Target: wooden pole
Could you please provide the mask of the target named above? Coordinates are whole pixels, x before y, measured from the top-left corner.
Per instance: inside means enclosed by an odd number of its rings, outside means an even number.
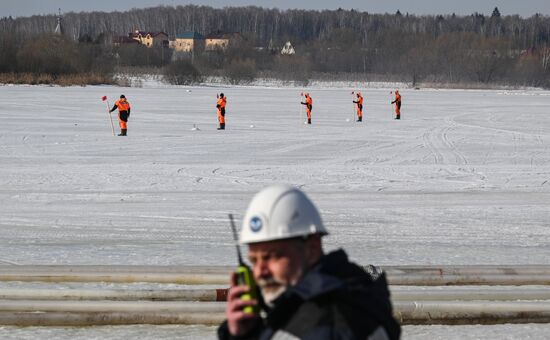
[[[107,112],[110,119],[111,129],[112,127],[112,132],[113,136],[115,136],[114,125],[113,126],[112,116],[110,111],[110,107],[108,99],[106,102],[107,106]]]

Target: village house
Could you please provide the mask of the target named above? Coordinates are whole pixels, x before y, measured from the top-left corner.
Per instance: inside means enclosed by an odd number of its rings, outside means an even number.
[[[204,50],[205,46],[205,38],[200,34],[196,32],[185,32],[177,35],[174,41],[170,41],[170,47],[174,49],[177,52],[185,52],[189,53],[194,52],[198,52]]]
[[[232,44],[243,40],[241,35],[237,32],[228,32],[226,33],[218,31],[219,32],[208,34],[205,39],[205,51],[225,50],[229,47],[230,43]]]
[[[148,32],[136,30],[135,32],[129,33],[128,37],[132,39],[145,46],[150,47],[169,47],[169,42],[168,35],[163,32]]]
[[[290,41],[287,41],[283,47],[280,53],[283,55],[293,55],[295,54],[295,50]]]

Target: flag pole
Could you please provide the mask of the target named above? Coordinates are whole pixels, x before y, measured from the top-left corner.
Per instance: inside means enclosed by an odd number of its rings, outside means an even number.
[[[352,114],[351,119],[352,125],[355,120],[355,103],[354,105],[353,101],[355,98],[354,93],[355,95],[355,91],[353,91],[351,92],[352,98]]]
[[[391,117],[393,120],[394,116],[393,107],[392,100],[393,102],[392,98],[393,99],[392,93],[393,95],[393,91],[390,91],[390,107]]]
[[[303,92],[301,92],[300,95],[300,110],[299,125],[300,127],[303,126],[304,121],[303,118],[303,107],[302,102],[303,96]]]
[[[110,119],[111,129],[112,127],[112,132],[113,136],[115,136],[114,125],[113,126],[112,116],[110,111],[110,107],[109,103],[107,99],[107,96],[103,96],[102,99],[104,101],[106,101],[107,108],[107,112]]]

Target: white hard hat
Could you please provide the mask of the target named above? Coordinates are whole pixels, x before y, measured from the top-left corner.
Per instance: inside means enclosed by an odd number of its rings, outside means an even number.
[[[240,235],[240,243],[245,244],[291,238],[311,235],[316,234],[324,235],[328,234],[322,222],[319,212],[308,197],[300,190],[290,186],[280,185],[276,185],[265,188],[255,195],[248,207],[243,223]]]

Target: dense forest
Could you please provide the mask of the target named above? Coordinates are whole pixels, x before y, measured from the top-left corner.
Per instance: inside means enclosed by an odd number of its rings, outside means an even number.
[[[489,84],[550,87],[550,17],[538,14],[525,18],[515,15],[501,15],[497,7],[489,16],[477,13],[466,16],[448,15],[418,16],[405,13],[375,14],[352,10],[281,10],[256,7],[228,7],[220,9],[204,6],[187,5],[174,7],[166,6],[118,12],[67,13],[63,15],[64,37],[51,36],[57,22],[56,15],[0,19],[0,73],[91,74],[107,75],[128,68],[155,68],[178,84],[203,80],[202,76],[213,75],[226,76],[231,82],[248,81],[259,76],[270,76],[306,82],[315,77],[346,76],[350,79],[406,81],[414,85],[425,83],[466,85],[471,84],[485,85]],[[196,31],[203,34],[214,32],[239,32],[245,39],[222,53],[205,53],[188,60],[179,60],[163,49],[149,49],[139,46],[113,47],[113,36],[126,35],[136,29],[166,32],[171,39],[185,31]],[[281,56],[278,52],[286,41],[290,41],[297,53],[291,56]]]

